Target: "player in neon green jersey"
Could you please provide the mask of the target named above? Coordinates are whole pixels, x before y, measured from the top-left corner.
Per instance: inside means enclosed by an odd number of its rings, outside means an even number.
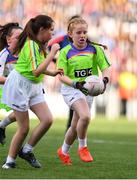
[[[58,43],[60,45],[60,49],[61,49],[68,45],[69,43],[70,45],[70,39],[68,34],[65,35],[57,37],[50,41],[49,40],[48,47],[50,51],[51,46],[56,43]],[[71,108],[69,112],[69,116],[68,118],[66,131],[67,131],[71,124],[71,122],[73,114],[73,110]],[[77,15],[72,16],[68,21],[68,25],[69,23],[69,22],[76,18],[81,18],[81,16]],[[105,49],[107,49],[107,46],[102,44],[99,44],[95,42],[90,42],[94,45],[97,45],[103,47]],[[68,28],[69,30],[69,27]]]
[[[67,165],[71,165],[72,161],[70,157],[69,152],[70,147],[73,143],[77,135],[79,144],[78,153],[82,161],[87,162],[92,162],[93,158],[90,153],[87,147],[87,131],[90,120],[90,108],[94,97],[88,96],[88,91],[83,86],[85,82],[85,77],[92,75],[98,75],[98,67],[102,73],[104,85],[104,92],[109,79],[109,67],[110,65],[103,51],[99,46],[95,45],[88,41],[87,36],[88,26],[85,20],[77,18],[69,22],[68,29],[68,34],[71,39],[71,43],[61,50],[58,61],[57,65],[58,69],[63,69],[65,75],[59,78],[63,84],[61,88],[61,92],[63,96],[65,101],[68,105],[68,106],[74,110],[73,118],[72,119],[71,126],[66,133],[65,138],[63,145],[59,148],[57,152],[59,157],[63,163]]]
[[[62,70],[48,71],[47,68],[49,64],[53,59],[55,55],[60,48],[58,44],[53,45],[49,54],[47,55],[45,51],[44,46],[51,38],[53,33],[54,27],[54,22],[51,17],[44,15],[39,15],[29,20],[19,38],[15,51],[18,55],[18,60],[14,70],[10,73],[4,85],[3,92],[3,102],[13,109],[18,124],[18,128],[11,142],[8,155],[5,164],[1,167],[5,169],[15,168],[15,160],[18,154],[20,158],[21,158],[27,161],[32,167],[39,168],[41,167],[41,165],[32,152],[33,148],[42,137],[46,133],[50,127],[52,123],[52,115],[44,98],[42,82],[45,74],[49,75],[54,76],[58,74],[62,74]],[[31,136],[28,141],[22,149],[21,147],[28,133],[29,129],[29,118],[28,109],[35,113],[38,118],[40,122],[37,126],[32,132]]]

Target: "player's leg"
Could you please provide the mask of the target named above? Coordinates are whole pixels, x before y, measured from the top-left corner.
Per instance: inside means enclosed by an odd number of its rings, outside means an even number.
[[[72,119],[71,124],[67,132],[66,133],[65,138],[65,142],[70,145],[72,145],[75,140],[77,136],[77,128],[76,130],[77,126],[77,123],[79,118],[78,114],[74,111],[73,110],[73,115]]]
[[[69,150],[71,146],[75,140],[77,136],[77,132],[76,130],[78,118],[79,118],[76,112],[73,112],[73,116],[72,118],[71,125],[67,131],[65,137],[63,144],[58,150],[57,153],[60,159],[63,163],[63,164],[70,165],[71,165],[72,162],[69,154]]]
[[[69,115],[67,123],[66,131],[67,133],[67,131],[71,125],[71,123],[73,115],[73,110],[71,108],[69,111]]]
[[[72,120],[71,126],[68,130],[66,134],[64,142],[61,148],[58,149],[58,155],[61,160],[64,164],[69,165],[71,164],[71,160],[68,152],[69,152],[70,147],[74,141],[76,137],[77,136],[78,136],[79,146],[78,152],[81,160],[85,162],[89,162],[93,161],[93,159],[87,147],[87,129],[89,124],[90,118],[90,113],[89,106],[86,100],[81,98],[82,99],[79,99],[73,103],[72,107],[74,110],[74,114]],[[84,109],[84,111],[81,110]]]
[[[33,130],[31,135],[28,141],[21,150],[19,154],[19,158],[20,157],[26,160],[32,167],[39,168],[41,167],[41,165],[38,160],[37,160],[32,152],[33,150],[33,148],[37,143],[43,136],[48,130],[50,127],[52,123],[52,116],[50,111],[45,101],[40,103],[36,104],[32,106],[31,105],[31,109],[36,115],[39,119],[40,122],[34,130]]]
[[[77,134],[80,139],[82,139],[86,138],[87,129],[90,121],[90,112],[89,107],[86,101],[84,100],[86,99],[79,99],[79,100],[73,103],[72,107],[76,112],[78,114],[79,118],[77,125]]]
[[[52,124],[53,120],[52,115],[46,102],[41,102],[41,103],[31,106],[31,109],[36,115],[39,119],[40,122],[38,126],[34,129],[30,138],[28,142],[30,144],[33,146],[35,146],[37,143],[41,138],[48,130]]]
[[[6,136],[5,131],[7,126],[12,123],[16,121],[15,115],[13,111],[12,113],[11,113],[6,117],[2,120],[0,122],[0,143],[3,144],[5,143]]]
[[[89,104],[91,98],[87,98],[81,91],[77,90],[74,89],[70,87],[66,87],[65,89],[62,89],[62,93],[64,97],[64,99],[67,105],[73,109],[75,113],[73,117],[74,119],[74,120],[71,121],[74,122],[75,126],[72,128],[70,128],[66,134],[65,141],[64,145],[66,146],[66,152],[70,147],[70,146],[73,142],[77,135],[79,143],[79,146],[83,148],[82,149],[86,147],[86,151],[87,149],[87,140],[86,136],[87,132],[87,128],[90,120],[90,109],[88,104]],[[65,159],[70,159],[65,157],[61,159],[64,159],[64,164],[68,164],[69,165],[71,163],[65,161]],[[73,136],[75,133],[75,138],[73,139],[74,136]],[[74,117],[76,117],[76,120],[75,118]],[[58,154],[59,156],[59,151]],[[80,120],[80,124],[79,122]],[[65,151],[64,149],[63,151]],[[72,133],[69,133],[70,132]],[[66,154],[67,156],[67,153]],[[91,158],[91,155],[90,156]]]
[[[21,147],[23,142],[27,135],[29,130],[29,118],[28,111],[22,112],[18,111],[14,111],[16,117],[18,128],[15,134],[12,139],[9,150],[8,156],[6,160],[6,162],[2,167],[5,169],[7,169],[15,167],[15,160],[19,151]]]
[[[79,100],[73,103],[72,107],[76,112],[78,114],[79,118],[77,125],[77,134],[79,143],[79,147],[78,152],[81,160],[85,162],[89,162],[93,161],[93,159],[87,147],[87,131],[90,120],[90,111],[89,106],[86,100],[84,99],[79,99]],[[84,108],[84,112],[83,110]]]

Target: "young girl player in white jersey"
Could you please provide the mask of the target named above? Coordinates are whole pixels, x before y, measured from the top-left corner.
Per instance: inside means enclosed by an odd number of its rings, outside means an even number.
[[[6,79],[9,74],[13,69],[16,62],[18,58],[17,56],[12,54],[17,43],[18,39],[19,36],[22,31],[22,29],[19,25],[18,23],[11,22],[4,25],[1,25],[0,30],[0,109],[5,109],[6,111],[10,111],[11,109],[11,108],[1,102],[2,93],[3,89],[3,84],[5,83]],[[0,143],[3,144],[5,143],[5,128],[10,124],[15,121],[16,121],[14,112],[12,112],[6,117],[4,119],[0,121]]]

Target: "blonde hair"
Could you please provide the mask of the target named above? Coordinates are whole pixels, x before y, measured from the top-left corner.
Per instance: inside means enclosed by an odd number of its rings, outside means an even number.
[[[82,18],[81,17],[77,17],[72,19],[68,22],[68,32],[72,32],[74,28],[75,25],[80,24],[86,24],[88,26],[87,22]],[[95,45],[102,46],[104,49],[105,50],[109,48],[105,45],[91,41],[88,39],[87,38],[87,42],[92,44]],[[69,37],[70,42],[72,42],[72,39]]]
[[[79,18],[75,18],[69,21],[68,26],[68,31],[73,31],[75,25],[80,24],[86,24],[88,26],[87,22],[83,19],[80,17]]]

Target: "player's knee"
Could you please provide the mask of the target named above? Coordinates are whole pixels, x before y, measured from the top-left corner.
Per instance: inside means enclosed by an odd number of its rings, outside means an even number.
[[[51,126],[53,122],[53,118],[51,114],[50,116],[46,117],[45,122],[46,126],[50,126],[49,127]]]
[[[49,119],[47,123],[48,123],[49,126],[51,126],[53,122],[53,119]]]
[[[75,125],[71,125],[71,131],[76,132],[77,130],[77,126]]]
[[[90,115],[84,115],[82,118],[82,120],[83,126],[87,126],[89,124],[90,120]]]

